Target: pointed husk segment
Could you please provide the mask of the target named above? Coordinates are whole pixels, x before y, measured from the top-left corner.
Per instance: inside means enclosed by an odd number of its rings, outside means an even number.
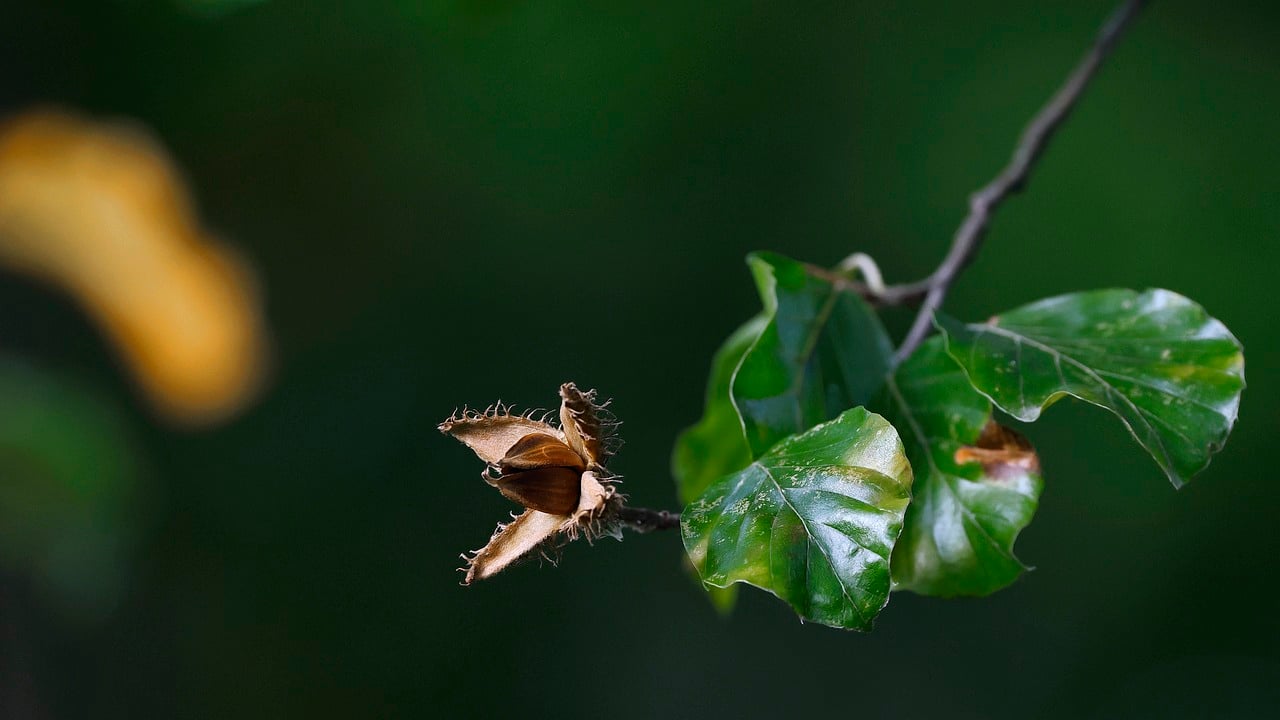
[[[546,434],[563,441],[565,436],[562,432],[541,419],[535,419],[534,413],[518,414],[512,413],[512,408],[499,402],[481,412],[464,409],[437,426],[441,432],[452,436],[470,447],[482,461],[492,465],[499,463],[513,446],[524,437],[535,433]]]
[[[560,411],[561,424],[566,443],[586,460],[589,466],[601,468],[615,450],[613,431],[617,423],[606,408],[608,403],[596,403],[596,390],[580,391],[573,382],[561,385],[560,394],[562,401]]]
[[[555,535],[567,518],[530,509],[519,515],[509,524],[499,524],[487,545],[468,556],[462,556],[467,564],[463,585],[468,585],[476,580],[488,578],[543,546]]]
[[[570,514],[562,515],[544,512],[530,508],[507,524],[499,524],[487,545],[469,555],[462,556],[466,563],[463,585],[469,585],[475,580],[488,578],[524,558],[555,549],[563,544],[583,537],[590,542],[606,535],[621,539],[617,517],[623,498],[610,483],[600,481],[589,470],[581,476],[581,493],[576,507]]]

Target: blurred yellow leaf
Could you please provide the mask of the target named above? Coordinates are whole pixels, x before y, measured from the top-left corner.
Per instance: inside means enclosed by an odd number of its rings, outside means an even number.
[[[265,366],[266,347],[260,304],[251,272],[244,262],[213,241],[199,225],[183,182],[161,146],[138,128],[93,122],[55,111],[33,111],[0,124],[0,263],[59,285],[71,293],[105,331],[155,407],[168,418],[188,423],[215,422],[243,406],[255,394]]]

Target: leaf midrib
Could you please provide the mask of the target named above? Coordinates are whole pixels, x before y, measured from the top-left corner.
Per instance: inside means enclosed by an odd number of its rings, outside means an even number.
[[[1024,342],[1052,357],[1064,359],[1100,384],[1107,393],[1118,397],[1133,410],[1137,417],[1156,440],[1159,451],[1165,460],[1161,464],[1170,472],[1178,473],[1163,437],[1151,424],[1146,415],[1133,401],[1105,380],[1087,365],[1072,356],[1023,334],[990,324],[975,325],[971,324],[969,328],[978,328],[980,332],[988,331],[1019,343]],[[1065,392],[1068,384],[1062,376],[1059,366],[1059,376]],[[1128,423],[1125,417],[1117,413],[1123,422]],[[1019,366],[1019,378],[1023,376],[1021,366]],[[971,345],[971,351],[976,348],[976,341]],[[1024,398],[1023,407],[1027,407]]]
[[[972,509],[966,505],[963,499],[947,479],[951,476],[940,469],[934,459],[927,437],[906,400],[902,395],[893,374],[887,377],[886,385],[901,408],[914,435],[922,448],[930,470],[930,476],[937,476],[942,479],[941,485],[954,497],[957,506],[982,534],[982,535],[999,554],[1008,559],[1017,561],[1011,552],[1005,550],[990,534],[980,521]]]
[[[804,430],[803,406],[800,399],[800,390],[806,375],[806,369],[819,341],[821,335],[834,309],[840,291],[832,288],[814,320],[797,360],[797,372],[788,390],[794,404],[796,432],[800,432]],[[774,322],[777,323],[777,315],[775,310]],[[822,411],[826,416],[826,407]]]
[[[807,522],[790,501],[782,487],[769,468],[761,463],[756,463],[773,484],[784,504],[794,513],[801,523],[806,535],[806,543],[817,547],[825,559],[840,587],[843,595],[850,606],[858,616],[860,624],[865,626],[868,620],[866,616],[856,602],[851,597],[843,579],[838,571],[829,551],[811,530]],[[871,551],[855,539],[850,538],[858,547]],[[806,564],[806,587],[811,574]],[[769,570],[772,577],[772,563]]]

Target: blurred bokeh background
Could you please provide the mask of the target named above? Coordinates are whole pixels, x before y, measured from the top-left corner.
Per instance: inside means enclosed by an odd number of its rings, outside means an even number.
[[[1270,2],[1155,2],[1138,21],[1045,158],[1028,191],[1000,211],[983,254],[952,293],[948,312],[972,320],[1053,293],[1104,286],[1167,287],[1198,300],[1244,341],[1249,381],[1235,435],[1204,475],[1177,493],[1110,415],[1066,402],[1026,431],[1044,458],[1046,486],[1038,516],[1019,542],[1020,557],[1039,568],[992,598],[948,601],[897,594],[869,636],[799,625],[784,604],[754,590],[723,620],[682,572],[675,532],[568,547],[559,568],[524,566],[468,589],[458,587],[458,553],[480,546],[513,506],[480,482],[472,454],[434,429],[458,404],[547,406],[568,379],[614,397],[626,444],[614,464],[635,504],[675,507],[667,460],[675,433],[698,417],[711,351],[758,306],[742,257],[762,248],[829,265],[856,249],[873,254],[893,281],[923,276],[940,258],[972,192],[1004,163],[1016,135],[1084,49],[1112,3],[607,2],[290,2],[218,0],[6,1],[0,8],[0,123],[36,111],[140,158],[171,216],[172,243],[129,227],[130,165],[102,159],[104,201],[89,187],[51,198],[52,231],[14,220],[0,243],[0,717],[709,717],[838,715],[918,717],[1259,717],[1280,706],[1280,615],[1276,614],[1280,336],[1274,275],[1280,267],[1280,6]],[[183,396],[184,368],[206,379],[225,352],[241,353],[221,385]],[[229,296],[205,298],[209,262],[235,255]],[[0,162],[12,197],[37,171]],[[160,362],[179,374],[146,384]],[[171,339],[186,349],[158,360]]]

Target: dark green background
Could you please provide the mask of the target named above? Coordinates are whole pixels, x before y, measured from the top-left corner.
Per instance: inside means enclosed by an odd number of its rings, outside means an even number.
[[[869,636],[800,625],[781,602],[747,590],[736,615],[722,621],[683,572],[676,532],[568,547],[559,569],[522,567],[466,590],[458,586],[458,552],[478,547],[513,506],[478,480],[479,462],[434,426],[460,404],[552,405],[557,384],[571,379],[613,397],[627,443],[614,464],[636,504],[675,507],[667,459],[675,433],[698,416],[711,351],[757,304],[742,256],[763,248],[830,265],[855,249],[874,254],[892,281],[924,275],[943,254],[969,193],[997,171],[1020,128],[1077,59],[1111,3],[471,2],[267,2],[210,10],[215,2],[6,2],[0,11],[0,111],[46,101],[102,116],[135,117],[155,129],[187,172],[207,223],[255,260],[264,282],[275,347],[273,383],[260,403],[233,423],[205,433],[170,431],[145,413],[97,332],[66,297],[13,275],[0,275],[0,349],[87,386],[120,414],[145,474],[139,544],[118,607],[96,620],[58,611],[20,570],[6,573],[0,655],[32,679],[0,682],[11,708],[40,708],[49,717],[896,717],[1261,716],[1280,702],[1280,622],[1275,611],[1280,483],[1276,483],[1280,353],[1274,277],[1280,264],[1280,29],[1275,2],[1156,2],[1138,22],[1045,158],[1028,192],[1001,210],[981,257],[953,291],[948,312],[972,320],[1050,294],[1102,286],[1167,287],[1197,299],[1245,343],[1249,382],[1235,435],[1205,474],[1178,493],[1110,415],[1065,402],[1027,431],[1044,457],[1046,485],[1039,514],[1018,545],[1022,559],[1040,568],[990,599],[947,601],[897,594]]]

